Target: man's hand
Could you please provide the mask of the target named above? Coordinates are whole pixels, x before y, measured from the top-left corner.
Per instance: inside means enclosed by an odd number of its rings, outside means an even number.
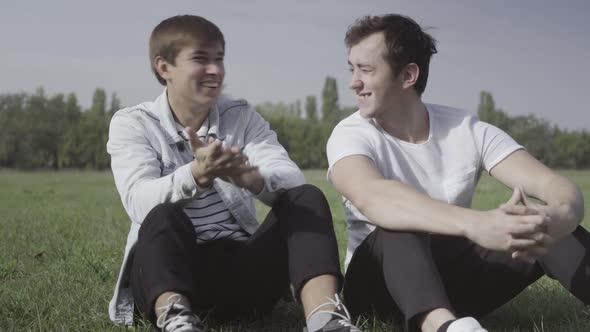
[[[187,135],[191,149],[195,158],[191,166],[191,170],[196,182],[200,187],[207,188],[211,186],[216,177],[229,178],[239,177],[243,174],[255,171],[257,168],[249,165],[247,157],[243,155],[238,147],[224,147],[221,141],[210,138],[208,144],[200,140],[193,128],[187,127],[184,132]]]
[[[556,240],[571,232],[568,227],[568,223],[562,220],[564,214],[558,208],[545,205],[538,204],[530,200],[526,194],[524,189],[520,188],[521,193],[521,197],[518,203],[522,203],[522,205],[510,204],[503,204],[500,208],[509,213],[515,215],[532,215],[536,214],[544,217],[547,228],[545,232],[552,241],[547,245],[545,249],[553,243]],[[535,253],[525,252],[514,252],[513,257],[519,257],[524,255],[541,257],[542,256]]]
[[[547,234],[547,219],[545,215],[523,205],[517,205],[523,201],[521,188],[515,188],[512,197],[498,209],[483,212],[483,217],[481,221],[473,223],[468,230],[467,237],[482,246],[488,249],[512,252],[513,258],[517,258],[525,260],[531,263],[546,253],[547,249],[553,242],[553,238]]]

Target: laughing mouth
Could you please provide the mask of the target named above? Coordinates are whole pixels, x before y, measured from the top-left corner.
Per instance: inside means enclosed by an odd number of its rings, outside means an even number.
[[[361,93],[357,94],[357,99],[362,102],[366,101],[366,100],[373,94],[369,92],[370,93]]]
[[[218,88],[220,87],[220,83],[218,82],[204,82],[200,84],[203,86],[209,88]]]

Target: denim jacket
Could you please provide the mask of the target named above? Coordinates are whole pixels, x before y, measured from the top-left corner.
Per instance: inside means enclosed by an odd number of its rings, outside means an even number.
[[[187,142],[178,134],[174,118],[168,103],[166,89],[156,100],[120,110],[113,117],[110,124],[107,150],[111,157],[111,165],[116,187],[120,195],[124,207],[131,220],[124,256],[112,299],[109,304],[109,316],[112,321],[129,325],[133,322],[133,298],[129,282],[130,264],[139,229],[148,212],[158,204],[166,202],[181,202],[199,195],[202,190],[196,184],[187,161],[192,159],[192,153]],[[253,198],[257,198],[267,205],[271,205],[279,192],[303,184],[306,180],[294,162],[290,160],[286,151],[278,142],[276,135],[269,127],[268,123],[243,100],[234,100],[221,96],[209,114],[210,127],[207,135],[221,139],[227,146],[239,146],[247,156],[251,164],[257,166],[265,181],[263,190],[256,195],[216,178],[213,185],[240,226],[248,233],[253,234],[258,227]]]

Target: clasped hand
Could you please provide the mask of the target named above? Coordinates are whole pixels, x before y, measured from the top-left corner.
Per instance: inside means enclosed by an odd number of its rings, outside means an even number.
[[[520,259],[533,263],[545,254],[554,242],[553,238],[550,234],[549,229],[552,221],[550,215],[546,213],[544,206],[531,202],[522,188],[516,186],[510,199],[497,209],[485,212],[483,221],[474,223],[474,230],[470,233],[473,241],[489,249],[511,252],[513,258]]]
[[[200,140],[193,128],[187,127],[184,131],[188,138],[191,150],[195,158],[191,166],[191,170],[196,182],[200,187],[207,188],[211,186],[215,178],[220,178],[225,181],[230,182],[240,187],[253,191],[257,191],[262,181],[262,177],[258,171],[258,167],[250,165],[248,161],[248,157],[243,153],[239,147],[227,147],[219,140],[210,137],[207,143]]]

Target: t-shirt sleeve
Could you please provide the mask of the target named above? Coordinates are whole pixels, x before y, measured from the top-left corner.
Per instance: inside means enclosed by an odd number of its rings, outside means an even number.
[[[489,173],[491,169],[515,151],[525,148],[518,144],[515,140],[502,130],[495,126],[479,120],[475,120],[474,130],[484,169]]]
[[[371,148],[370,141],[363,129],[359,127],[338,125],[333,131],[327,142],[326,150],[328,162],[328,175],[329,175],[334,165],[340,160],[348,156],[355,155],[363,155],[375,162],[375,159]]]

